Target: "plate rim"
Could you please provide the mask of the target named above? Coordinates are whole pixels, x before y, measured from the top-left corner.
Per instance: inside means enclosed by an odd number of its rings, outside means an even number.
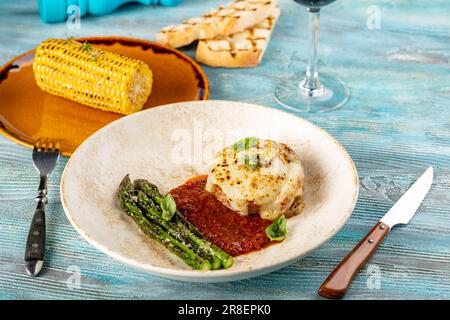
[[[171,52],[176,55],[185,60],[194,67],[196,71],[200,74],[205,87],[203,97],[201,100],[193,100],[196,101],[207,101],[210,93],[210,86],[208,77],[199,64],[192,58],[177,49],[169,47],[153,41],[138,38],[119,36],[87,36],[85,37],[77,37],[72,40],[79,41],[96,41],[101,42],[101,41],[124,42],[139,44],[140,43],[145,44],[154,48],[159,48]],[[4,127],[0,120],[0,134],[24,147],[32,149],[35,145],[18,137]],[[4,65],[0,67],[0,75],[10,72],[8,71],[14,63],[24,57],[33,53],[37,49],[34,48],[14,57],[5,63]],[[75,152],[63,152],[60,154],[69,157]],[[0,78],[0,85],[6,79]],[[152,108],[160,107],[158,105]]]
[[[248,105],[254,107],[260,107],[298,119],[318,129],[331,139],[335,145],[339,148],[352,170],[352,174],[354,190],[352,197],[352,202],[345,214],[331,232],[322,241],[301,254],[286,260],[281,261],[277,263],[257,268],[252,268],[238,272],[233,272],[232,268],[215,271],[183,270],[170,269],[156,266],[146,265],[120,255],[94,240],[91,236],[82,230],[73,219],[66,204],[65,195],[64,196],[66,173],[71,164],[73,158],[71,157],[66,164],[60,182],[60,198],[65,215],[76,231],[90,244],[105,254],[126,265],[163,278],[183,281],[188,282],[205,282],[209,283],[235,281],[251,278],[261,275],[276,271],[297,261],[327,242],[340,231],[351,216],[356,206],[359,193],[359,178],[356,166],[350,155],[341,143],[333,136],[324,129],[304,118],[282,110],[267,106],[245,102],[222,100],[205,100],[203,101],[198,101],[178,102],[159,106],[158,108],[167,108],[175,105],[187,103],[191,104],[214,103],[234,103]],[[120,118],[110,123],[96,131],[84,141],[80,145],[75,151],[74,154],[92,139],[101,134],[111,126],[116,126],[118,122],[127,121],[129,118],[138,117],[141,113],[148,112],[152,109],[146,109],[128,116]]]

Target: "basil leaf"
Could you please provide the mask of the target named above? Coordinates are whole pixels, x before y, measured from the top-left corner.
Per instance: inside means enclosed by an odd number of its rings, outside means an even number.
[[[257,146],[259,142],[259,139],[256,137],[249,137],[247,138],[246,139],[246,149],[248,149],[252,147]]]
[[[245,138],[240,140],[236,142],[233,146],[235,152],[239,152],[243,150],[247,150],[250,148],[258,145],[259,139],[256,137],[247,137]]]
[[[280,241],[284,240],[287,234],[286,225],[286,219],[284,215],[282,215],[269,226],[265,229],[266,234],[271,241]]]
[[[165,220],[170,221],[175,213],[177,208],[176,205],[175,201],[172,195],[171,194],[167,194],[163,199],[161,203],[162,215]]]
[[[245,138],[240,140],[236,142],[233,146],[235,153],[239,153],[242,151],[244,151],[256,146],[258,146],[259,142],[259,139],[255,137],[247,137]],[[249,169],[254,170],[261,166],[260,160],[258,155],[254,154],[250,155],[247,153],[243,154],[239,154],[238,156],[238,160],[240,164],[244,164],[248,166]]]

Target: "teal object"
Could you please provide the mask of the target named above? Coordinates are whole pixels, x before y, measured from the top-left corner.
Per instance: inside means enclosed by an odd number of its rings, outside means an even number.
[[[38,0],[38,5],[41,19],[45,22],[49,23],[65,21],[69,15],[76,13],[75,9],[72,9],[71,6],[75,5],[79,7],[81,17],[87,14],[96,15],[102,15],[110,13],[126,3],[137,2],[146,5],[152,5],[175,6],[181,3],[183,0]]]
[[[329,113],[300,115],[325,129],[344,145],[354,160],[360,177],[360,190],[358,202],[353,214],[343,228],[325,244],[291,265],[273,273],[247,280],[228,283],[186,283],[159,278],[128,267],[107,256],[85,241],[71,225],[64,214],[59,195],[59,183],[67,158],[63,156],[50,177],[48,186],[46,262],[40,277],[30,278],[25,272],[23,259],[27,233],[35,207],[36,174],[31,157],[32,151],[0,135],[0,300],[11,299],[258,299],[262,305],[266,299],[318,299],[317,289],[337,264],[387,211],[429,165],[435,167],[435,182],[410,224],[393,230],[365,267],[356,277],[345,299],[450,299],[450,55],[450,0],[422,1],[337,0],[321,12],[319,48],[319,69],[336,75],[350,87],[351,96],[345,107]],[[303,72],[307,59],[307,11],[292,0],[278,0],[282,13],[273,33],[262,63],[254,69],[229,69],[202,67],[210,80],[211,90],[210,99],[233,100],[278,107],[272,96],[278,79],[283,79],[296,70]],[[159,5],[150,10],[127,10],[126,14],[108,15],[108,23],[99,23],[98,19],[85,19],[75,36],[112,35],[154,40],[160,28],[195,16],[229,0],[186,0],[182,5],[168,9]],[[63,26],[44,25],[37,16],[30,16],[31,0],[0,1],[0,66],[21,53],[34,48],[47,38],[65,38],[74,33]],[[366,23],[371,13],[366,9],[377,3],[381,11],[381,29],[368,29]],[[182,50],[188,55],[195,56],[195,45]],[[204,130],[215,127],[212,123],[203,125]],[[77,271],[80,276],[79,287],[75,282]],[[289,60],[296,68],[289,70]]]

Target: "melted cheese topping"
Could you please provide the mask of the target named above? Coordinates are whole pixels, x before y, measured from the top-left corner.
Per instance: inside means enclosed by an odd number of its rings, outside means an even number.
[[[206,186],[206,190],[215,194],[218,199],[227,206],[243,215],[247,215],[251,213],[259,213],[263,219],[274,220],[286,212],[293,204],[300,201],[303,194],[303,187],[304,175],[302,166],[294,151],[284,144],[262,139],[250,138],[254,142],[246,147],[236,147],[236,144],[225,149],[215,155],[211,165]]]

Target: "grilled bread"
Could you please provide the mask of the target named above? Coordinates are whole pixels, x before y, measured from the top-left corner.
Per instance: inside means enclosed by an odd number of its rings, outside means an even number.
[[[172,25],[164,28],[157,34],[156,39],[159,43],[175,48],[181,47],[189,44],[197,40],[208,39],[212,39],[221,36],[226,36],[240,32],[266,19],[273,11],[277,4],[275,0],[236,0],[226,5],[212,10],[203,15],[186,20],[181,25]]]
[[[259,139],[255,137],[247,137],[216,153],[211,164],[205,189],[215,195],[218,200],[228,207],[242,215],[258,214],[264,219],[275,220],[284,214],[289,216],[300,212],[302,207],[304,176],[303,168],[299,158],[291,148],[285,144],[265,139]]]
[[[270,16],[258,24],[243,31],[226,37],[220,37],[208,40],[200,40],[196,52],[196,60],[201,63],[215,67],[239,68],[246,67],[253,67],[258,65],[262,59],[273,29],[280,13],[280,9],[276,7],[271,10]]]
[[[86,42],[82,44],[72,40],[54,39],[48,39],[40,44],[36,50],[33,65],[34,76],[37,84],[42,90],[54,95],[66,98],[94,108],[124,114],[129,114],[141,110],[152,90],[153,75],[147,64],[141,61],[115,53],[93,47]]]

